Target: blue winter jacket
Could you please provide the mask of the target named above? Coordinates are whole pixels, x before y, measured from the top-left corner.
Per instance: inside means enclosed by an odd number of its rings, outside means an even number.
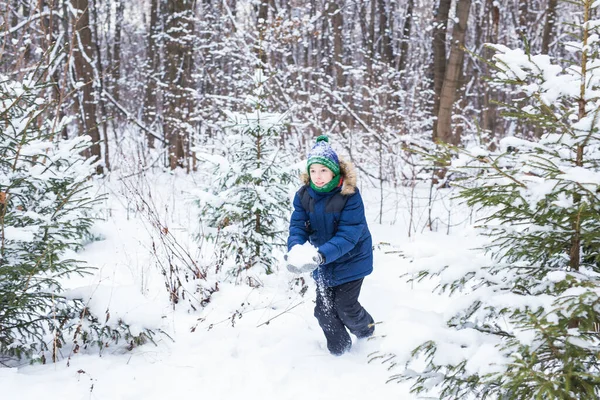
[[[318,249],[325,259],[325,263],[317,268],[313,273],[314,279],[328,287],[336,286],[348,282],[362,278],[371,273],[373,269],[373,258],[372,239],[367,225],[362,198],[356,184],[355,174],[351,164],[340,161],[343,180],[343,186],[327,193],[320,193],[313,190],[310,186],[306,185],[297,192],[294,199],[294,210],[291,217],[288,244],[288,251],[296,244],[304,244],[307,240]],[[305,190],[311,199],[308,209],[303,206],[301,196]],[[344,208],[340,210],[340,197],[335,194],[340,193],[346,196]],[[307,174],[303,178],[307,182]]]

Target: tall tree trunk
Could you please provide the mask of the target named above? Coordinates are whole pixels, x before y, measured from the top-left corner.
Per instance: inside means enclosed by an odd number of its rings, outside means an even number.
[[[166,86],[164,94],[163,131],[169,146],[169,165],[172,170],[178,167],[189,167],[187,150],[191,132],[190,126],[188,122],[193,109],[193,100],[189,91],[191,83],[192,49],[191,43],[193,34],[193,5],[196,3],[192,0],[167,0],[166,5],[166,16],[165,33],[167,38],[165,48],[165,73],[164,82]]]
[[[441,92],[445,77],[446,67],[446,46],[447,24],[451,4],[451,0],[440,0],[434,13],[433,30],[433,40],[432,44],[433,54],[434,97],[433,112],[433,116],[436,117],[439,115]],[[433,138],[436,139],[438,135],[437,131],[438,119],[435,117],[433,125]]]
[[[112,95],[117,102],[120,100],[120,89],[121,67],[121,50],[122,22],[124,15],[124,0],[118,0],[117,3],[115,19],[115,29],[113,51],[113,61],[111,65],[113,69],[112,73],[114,85]]]
[[[150,25],[148,29],[147,40],[147,56],[145,68],[146,70],[146,83],[144,95],[142,119],[145,126],[149,128],[155,125],[157,109],[157,80],[156,76],[159,72],[159,53],[156,39],[156,35],[159,29],[159,0],[151,0],[150,15]],[[149,148],[155,148],[154,137],[147,133],[146,137]]]
[[[378,0],[379,4],[379,32],[381,39],[381,49],[380,53],[384,62],[390,64],[394,61],[394,57],[391,36],[392,31],[389,25],[389,21],[386,8],[386,0]]]
[[[376,56],[375,47],[375,34],[376,0],[370,0],[370,18],[368,28],[368,39],[366,53],[366,66],[367,74],[365,87],[363,91],[363,99],[364,97],[362,113],[367,124],[370,124],[372,119],[372,102],[375,100],[370,97],[369,88],[375,80],[374,75],[375,74],[374,65]]]
[[[518,33],[522,35],[526,36],[529,16],[528,18],[529,13],[528,8],[528,0],[518,0]]]
[[[258,56],[261,64],[259,68],[266,69],[268,60],[267,57],[267,52],[264,45],[264,42],[268,20],[269,0],[260,0],[258,11],[257,20],[257,25],[259,36],[257,51]]]
[[[96,113],[97,103],[98,99],[94,97],[94,74],[93,67],[90,62],[93,60],[92,32],[89,23],[90,20],[88,0],[71,0],[71,6],[78,14],[72,16],[73,35],[72,48],[73,60],[75,72],[75,81],[82,85],[76,89],[78,101],[78,108],[82,129],[81,133],[90,135],[93,143],[91,147],[87,152],[87,157],[97,161],[101,159],[100,133],[99,133]],[[103,173],[103,166],[98,166],[96,171],[99,175]]]
[[[376,4],[376,0],[371,0],[370,5],[371,5],[370,12],[370,19],[368,29],[367,59],[367,71],[369,82],[372,80],[373,72],[373,65],[375,57],[375,26]]]
[[[471,0],[458,0],[456,8],[456,16],[458,20],[453,29],[452,44],[449,57],[440,97],[440,108],[438,118],[437,130],[435,140],[456,145],[460,143],[460,137],[457,135],[452,135],[452,128],[451,124],[452,110],[459,85],[460,78],[464,56],[464,51],[462,48],[464,44],[468,18],[471,4]]]
[[[69,34],[68,28],[69,26],[68,22],[63,18],[62,25],[59,16],[60,5],[53,2],[49,3],[48,0],[43,0],[40,4],[40,9],[48,9],[52,12],[46,17],[40,19],[40,29],[43,34],[43,46],[48,49],[54,46],[64,51],[65,47],[65,39]],[[48,111],[45,116],[49,118],[54,118],[56,122],[62,120],[65,116],[63,100],[65,92],[61,85],[61,69],[63,73],[65,68],[56,68],[52,69],[46,69],[44,79],[52,83],[49,89],[49,95],[53,100],[56,107]],[[51,65],[53,61],[51,53],[47,51],[45,65]],[[66,126],[63,126],[61,137],[66,138],[68,137]],[[63,31],[60,37],[57,33],[61,31],[61,27]],[[60,38],[60,43],[57,39]]]
[[[541,54],[548,54],[549,50],[549,47],[553,37],[555,24],[556,20],[556,11],[558,0],[549,0],[547,9],[546,20],[543,33],[541,49]]]
[[[330,21],[333,33],[333,49],[332,60],[333,66],[332,70],[335,75],[336,86],[339,88],[343,87],[345,82],[342,65],[343,63],[343,39],[342,35],[343,27],[343,16],[342,11],[336,1],[330,1],[327,8],[328,18]]]
[[[316,71],[319,67],[321,50],[319,46],[320,42],[317,35],[310,35],[309,43],[310,47],[308,53],[309,57],[311,61],[310,64],[312,68],[310,70]],[[315,16],[318,11],[317,7],[316,0],[310,0],[310,20],[314,20]],[[311,77],[314,75],[309,72],[308,73]]]
[[[413,16],[414,0],[408,0],[407,10],[406,13],[402,32],[402,36],[400,50],[400,56],[398,66],[398,71],[404,71],[406,67],[408,60],[409,43],[411,39],[410,40],[412,22]]]
[[[91,11],[93,29],[92,30],[95,54],[96,54],[96,68],[98,72],[98,85],[96,95],[100,109],[100,122],[102,129],[102,133],[104,148],[104,164],[107,169],[110,170],[109,148],[108,143],[107,121],[106,120],[108,114],[105,99],[103,92],[105,89],[104,73],[102,65],[102,58],[100,38],[98,36],[98,0],[93,0]]]
[[[492,139],[495,135],[496,122],[497,114],[497,107],[491,100],[493,93],[486,81],[482,84],[484,90],[482,121],[482,126],[483,130],[489,132]],[[500,12],[496,1],[488,0],[488,6],[490,11],[491,21],[488,28],[487,41],[490,43],[498,43]],[[491,59],[491,50],[486,48],[484,52],[486,59]],[[488,68],[486,64],[484,71],[488,74]]]

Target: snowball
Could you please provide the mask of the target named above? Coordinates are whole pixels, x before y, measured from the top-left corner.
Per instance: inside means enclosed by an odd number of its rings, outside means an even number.
[[[287,260],[288,264],[298,267],[308,264],[313,264],[316,262],[312,259],[318,254],[317,248],[308,242],[301,245],[295,245],[288,253],[288,258]]]

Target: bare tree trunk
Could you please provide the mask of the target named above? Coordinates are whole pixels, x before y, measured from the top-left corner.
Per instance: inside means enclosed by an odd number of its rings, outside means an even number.
[[[391,30],[388,21],[388,17],[386,8],[386,4],[385,0],[379,0],[379,33],[381,37],[381,49],[380,53],[383,61],[389,64],[393,62],[394,57],[391,36]]]
[[[124,0],[118,0],[117,5],[115,19],[115,32],[113,50],[113,62],[110,66],[114,69],[112,74],[113,78],[114,86],[112,94],[114,99],[118,102],[120,99],[120,91],[121,65],[121,46],[122,26],[122,22],[124,15]]]
[[[157,105],[157,89],[156,74],[159,73],[159,53],[155,35],[159,27],[158,0],[151,0],[150,15],[150,25],[148,29],[147,42],[146,78],[146,82],[143,105],[143,110],[142,119],[146,127],[152,127],[156,121]],[[148,146],[151,148],[155,148],[154,135],[146,134]]]
[[[104,75],[102,65],[102,56],[100,48],[100,40],[98,36],[98,9],[97,5],[98,0],[93,0],[93,6],[91,10],[92,12],[93,30],[92,30],[95,54],[96,54],[96,68],[98,72],[98,86],[96,95],[100,108],[100,117],[102,129],[102,133],[104,148],[104,161],[105,167],[109,170],[111,169],[110,165],[108,139],[107,124],[106,118],[108,114],[105,102],[105,98],[102,93],[105,88]]]
[[[408,59],[409,53],[408,55],[410,37],[411,33],[411,25],[413,16],[414,0],[408,0],[407,10],[406,12],[402,35],[400,51],[400,56],[398,66],[398,71],[404,71],[406,67]]]
[[[368,37],[366,53],[366,64],[367,76],[365,82],[365,87],[363,93],[363,98],[364,98],[362,110],[366,123],[371,124],[372,117],[371,106],[373,100],[370,95],[367,87],[370,86],[374,80],[374,73],[375,49],[375,26],[376,4],[376,0],[371,0],[370,7],[370,18],[368,28]]]
[[[40,24],[39,28],[43,34],[43,46],[48,49],[53,46],[58,49],[64,50],[65,46],[64,38],[68,37],[68,22],[63,19],[62,26],[57,13],[60,6],[53,2],[48,4],[48,0],[42,0],[39,5],[41,9],[45,8],[51,10],[50,15],[40,19]],[[44,80],[52,83],[49,89],[49,95],[55,105],[53,109],[44,114],[48,118],[54,118],[56,122],[62,120],[65,116],[63,100],[66,91],[61,87],[60,77],[61,69],[64,73],[64,68],[54,68],[53,70],[46,68]],[[47,51],[45,65],[51,65],[53,61],[51,53]],[[61,137],[66,138],[68,137],[66,126],[62,126]],[[60,27],[64,29],[61,36],[58,42],[57,33],[61,31]],[[0,13],[5,12],[1,8]],[[3,48],[2,44],[0,44],[0,48]]]
[[[265,48],[263,43],[265,36],[266,29],[268,21],[268,14],[269,0],[260,0],[257,19],[257,24],[259,35],[259,40],[257,49],[257,53],[261,64],[260,68],[265,69],[267,66],[268,59],[267,58],[267,52]]]
[[[100,135],[99,133],[96,112],[97,100],[94,95],[94,76],[93,67],[90,62],[93,58],[92,43],[92,34],[89,23],[89,7],[88,0],[71,0],[71,4],[74,10],[77,10],[77,15],[72,16],[73,20],[72,24],[74,28],[72,45],[74,68],[75,66],[75,78],[78,83],[83,84],[77,89],[78,106],[82,128],[82,134],[89,134],[93,143],[86,156],[96,161],[101,159]],[[103,173],[103,166],[98,166],[96,171],[99,175]]]
[[[471,4],[471,0],[458,0],[456,8],[456,16],[458,20],[453,29],[452,42],[452,46],[449,57],[440,97],[440,108],[438,118],[437,130],[435,140],[456,145],[460,143],[460,137],[457,135],[452,135],[452,128],[451,124],[452,110],[459,84],[464,56],[464,51],[462,48],[464,44],[468,18]]]
[[[434,14],[433,43],[432,41],[433,57],[434,95],[433,116],[438,117],[439,113],[442,88],[445,79],[446,63],[446,46],[447,24],[451,4],[451,0],[439,0],[438,6]],[[434,141],[438,136],[437,127],[439,119],[435,117],[433,125],[433,137]]]
[[[485,81],[482,85],[484,89],[482,120],[482,129],[489,132],[492,138],[495,136],[496,121],[497,115],[497,107],[491,100],[492,95],[492,90]],[[489,0],[487,5],[490,9],[491,21],[487,37],[489,43],[498,43],[500,12],[496,1]],[[490,49],[486,49],[484,53],[487,59],[491,59]],[[485,70],[487,73],[487,65],[485,65]]]
[[[542,54],[548,54],[551,41],[553,36],[556,19],[556,11],[558,0],[549,0],[547,10],[547,16],[544,28],[542,40],[541,51]]]
[[[188,157],[186,150],[191,133],[189,127],[188,120],[193,108],[193,100],[189,92],[191,81],[192,48],[191,43],[193,32],[193,0],[168,0],[166,4],[166,19],[165,72],[164,82],[166,86],[164,96],[163,130],[169,146],[169,165],[171,169],[188,166],[186,162]]]
[[[330,1],[327,8],[328,18],[330,21],[333,33],[333,49],[332,60],[333,66],[332,70],[335,75],[335,81],[338,88],[343,87],[345,82],[342,65],[343,63],[343,39],[342,35],[343,25],[343,16],[342,11],[336,1]]]
[[[376,0],[371,0],[370,19],[368,30],[367,58],[367,73],[369,81],[371,81],[373,73],[373,64],[375,57],[375,26],[376,4]]]
[[[518,31],[521,35],[525,35],[527,31],[528,21],[528,0],[518,0]]]

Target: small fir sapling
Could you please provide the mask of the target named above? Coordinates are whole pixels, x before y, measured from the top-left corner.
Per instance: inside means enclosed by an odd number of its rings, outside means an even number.
[[[198,195],[202,221],[205,228],[202,235],[216,243],[221,249],[224,256],[236,264],[228,271],[237,278],[242,271],[257,267],[261,268],[267,273],[272,273],[278,261],[273,253],[274,249],[284,247],[287,234],[286,222],[290,212],[289,190],[293,178],[286,168],[284,152],[278,147],[279,135],[284,115],[271,113],[264,111],[268,107],[264,85],[267,79],[260,70],[254,76],[255,88],[247,100],[252,108],[251,113],[228,113],[230,122],[224,127],[222,149],[223,155],[198,154],[200,158],[214,166],[214,178],[212,186]]]
[[[545,133],[537,140],[509,137],[502,139],[497,153],[481,148],[462,150],[451,168],[464,179],[460,197],[483,216],[478,226],[490,240],[485,249],[493,261],[484,268],[465,268],[458,279],[453,268],[420,271],[418,279],[434,276],[441,281],[440,290],[455,296],[456,312],[447,321],[447,326],[460,332],[459,336],[428,341],[415,349],[405,371],[391,378],[412,381],[415,393],[432,392],[442,399],[475,399],[488,398],[511,399],[537,398],[550,399],[594,399],[600,397],[600,366],[597,355],[600,350],[598,327],[600,311],[600,267],[598,261],[600,218],[600,139],[598,128],[600,108],[599,21],[590,18],[592,8],[600,4],[587,0],[577,3],[578,12],[573,14],[580,22],[572,25],[577,41],[563,43],[570,56],[554,59],[546,55],[532,55],[522,50],[494,45],[495,84],[505,88],[515,88],[513,103],[505,104],[509,117],[526,119]],[[486,363],[473,363],[471,356],[487,353]]]
[[[56,109],[43,97],[47,86],[34,75],[28,77],[21,83],[0,74],[0,355],[11,358],[29,357],[43,361],[50,357],[55,360],[64,355],[61,350],[68,343],[84,346],[95,344],[103,347],[123,337],[130,337],[133,343],[143,336],[128,335],[125,322],[115,329],[109,329],[101,319],[92,315],[81,300],[64,298],[61,284],[71,275],[88,273],[89,268],[80,261],[64,257],[66,250],[79,250],[91,236],[90,231],[94,218],[94,207],[100,199],[92,190],[90,180],[95,168],[93,163],[81,156],[92,143],[87,135],[65,140],[58,134],[69,121],[52,119],[50,110]]]

